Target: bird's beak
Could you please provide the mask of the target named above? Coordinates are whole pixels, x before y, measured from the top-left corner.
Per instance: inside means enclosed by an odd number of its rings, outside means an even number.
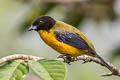
[[[32,26],[27,30],[29,31],[36,30],[38,28],[36,26]]]

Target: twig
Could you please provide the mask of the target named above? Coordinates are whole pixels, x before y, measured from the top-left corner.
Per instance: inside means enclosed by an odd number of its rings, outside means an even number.
[[[18,54],[14,54],[16,55],[11,55],[4,57],[0,59],[0,64],[4,63],[5,62],[14,60],[19,59],[21,59],[25,61],[31,60],[35,60],[36,61],[41,59],[45,59],[43,58],[42,58],[30,55]],[[105,67],[108,68],[105,66],[104,65],[98,58],[85,55],[82,56],[78,56],[74,61],[83,60],[84,61],[83,64],[89,62],[94,62],[100,64],[100,65]],[[101,76],[105,76],[103,77],[107,76],[113,76],[111,75],[119,76],[120,78],[120,69],[118,69],[113,65],[108,62],[106,62],[110,65],[108,66],[112,66],[110,67],[112,68],[114,72],[106,73]],[[65,62],[66,61],[62,58],[57,58],[57,60]]]
[[[79,56],[78,55],[77,60],[83,60],[84,62],[82,63],[90,62],[94,62],[100,64],[102,66],[106,67],[107,68],[98,58],[85,55],[81,56]],[[113,76],[111,75],[119,76],[120,78],[120,69],[119,69],[115,66],[111,64],[107,61],[106,61],[111,68],[112,68],[113,72],[107,73],[102,74],[101,76],[105,77],[106,76]]]
[[[1,58],[0,60],[0,64],[1,64],[5,62],[14,60],[19,59],[21,59],[25,61],[31,60],[35,60],[36,61],[40,59],[44,59],[36,56],[29,55],[19,54],[13,54],[15,55],[11,55]]]

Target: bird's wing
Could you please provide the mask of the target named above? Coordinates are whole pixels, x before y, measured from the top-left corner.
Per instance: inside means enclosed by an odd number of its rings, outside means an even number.
[[[59,41],[70,45],[80,49],[89,50],[92,54],[94,52],[89,46],[86,41],[82,39],[80,35],[76,33],[64,32],[63,33],[58,31],[56,31],[54,32],[57,39]]]
[[[82,32],[79,32],[81,31],[76,28],[72,26],[61,21],[56,21],[56,24],[53,28],[53,29],[57,34],[61,35],[62,32],[63,33],[71,33],[68,35],[72,35],[72,32],[74,34],[73,37],[76,33],[77,35],[74,37],[78,36],[77,37],[79,36],[80,39],[81,37],[83,42],[84,41],[86,45],[87,45],[95,52],[96,52],[94,46],[93,45],[88,39]],[[74,41],[73,38],[72,40]],[[78,42],[77,45],[78,47]],[[63,35],[65,34],[62,34]],[[80,48],[80,45],[79,46]]]
[[[88,44],[76,33],[71,33],[67,32],[65,33],[61,33],[55,32],[57,40],[70,45],[76,47],[76,48],[85,49],[89,48]]]

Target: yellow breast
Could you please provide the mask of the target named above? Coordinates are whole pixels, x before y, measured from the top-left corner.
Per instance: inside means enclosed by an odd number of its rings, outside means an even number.
[[[69,45],[61,42],[56,39],[54,34],[53,30],[51,30],[48,32],[44,30],[41,30],[37,33],[39,33],[41,38],[42,38],[44,42],[54,49],[62,54],[67,54],[73,57],[79,56],[85,54],[92,55],[86,50],[81,50],[72,46]]]

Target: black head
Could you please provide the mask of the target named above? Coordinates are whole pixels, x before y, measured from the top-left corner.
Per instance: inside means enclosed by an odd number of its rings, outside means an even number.
[[[52,18],[48,16],[44,16],[37,18],[32,24],[30,28],[28,29],[29,31],[33,30],[37,31],[42,30],[47,30],[47,31],[53,27],[55,25],[56,21]]]

